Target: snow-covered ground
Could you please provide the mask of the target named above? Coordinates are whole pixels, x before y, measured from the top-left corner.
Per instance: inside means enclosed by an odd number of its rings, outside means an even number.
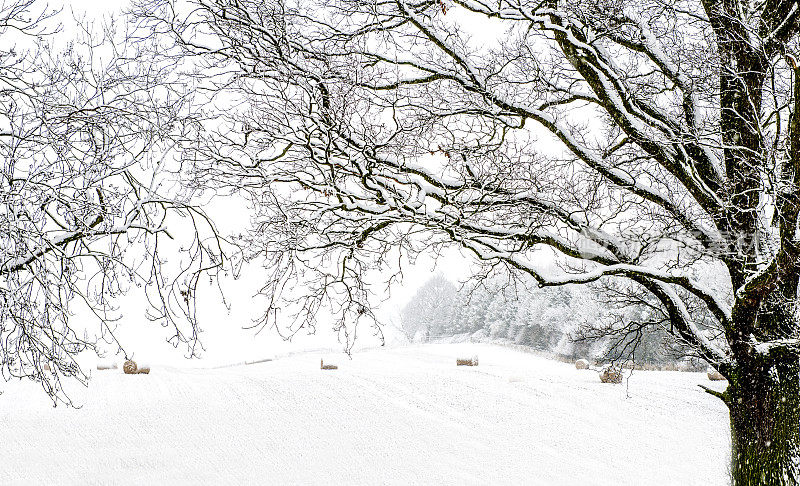
[[[33,387],[9,386],[0,398],[0,484],[385,484],[668,485],[726,485],[729,442],[726,410],[720,401],[701,391],[697,384],[710,385],[703,373],[634,372],[627,385],[601,384],[595,371],[579,371],[570,365],[491,345],[460,344],[422,346],[355,353],[352,360],[328,354],[326,361],[340,365],[338,371],[320,371],[318,353],[303,354],[255,365],[213,369],[153,368],[151,375],[122,375],[121,370],[96,372],[88,390],[77,395],[82,409],[51,408]],[[479,367],[455,367],[455,358],[478,354]]]

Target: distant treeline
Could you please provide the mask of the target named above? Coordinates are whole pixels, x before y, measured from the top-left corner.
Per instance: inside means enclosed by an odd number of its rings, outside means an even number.
[[[684,360],[680,348],[666,331],[654,325],[636,337],[635,346],[628,340],[621,344],[609,337],[588,338],[579,331],[591,324],[618,322],[622,324],[647,319],[647,310],[636,306],[619,307],[599,300],[598,295],[590,286],[575,285],[529,289],[512,283],[500,277],[488,278],[479,282],[459,287],[441,275],[436,275],[423,285],[402,311],[401,320],[403,330],[409,339],[418,343],[451,338],[455,336],[469,337],[473,340],[506,342],[552,353],[567,358],[585,358],[602,361],[623,357],[644,364],[665,365]]]

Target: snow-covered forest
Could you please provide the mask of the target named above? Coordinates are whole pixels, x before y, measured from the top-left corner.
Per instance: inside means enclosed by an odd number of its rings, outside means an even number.
[[[620,328],[633,322],[645,322],[652,318],[650,308],[613,302],[602,289],[586,286],[569,286],[534,288],[522,285],[510,285],[506,277],[495,275],[459,286],[440,274],[426,281],[403,309],[401,315],[402,329],[410,341],[418,343],[444,341],[456,341],[507,343],[547,352],[564,359],[589,359],[595,362],[621,361],[631,365],[643,365],[702,370],[706,365],[694,358],[671,337],[665,328],[654,327],[635,340],[614,339],[608,334],[593,334],[591,330],[604,327]]]

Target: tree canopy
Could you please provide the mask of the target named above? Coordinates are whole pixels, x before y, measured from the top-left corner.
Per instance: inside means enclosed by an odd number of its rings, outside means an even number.
[[[233,187],[248,194],[260,210],[246,244],[264,254],[275,275],[264,288],[271,301],[265,319],[276,318],[275,296],[295,277],[309,283],[303,319],[313,319],[316,302],[329,298],[349,303],[341,318],[359,321],[370,309],[363,276],[398,250],[408,255],[455,244],[491,266],[502,266],[536,280],[541,287],[620,279],[628,299],[652,307],[654,318],[643,325],[669,322],[669,332],[728,377],[730,387],[718,395],[731,409],[733,429],[733,476],[736,484],[796,484],[800,443],[797,294],[800,265],[796,233],[800,208],[800,67],[797,60],[800,9],[796,1],[683,0],[679,1],[569,0],[397,0],[255,1],[201,0],[187,3],[139,2],[138,18],[153,31],[165,34],[165,52],[191,61],[198,86],[212,86],[217,100],[227,104],[184,153],[197,164],[200,184]],[[565,270],[553,273],[537,263],[542,250],[560,254]],[[702,275],[710,270],[725,284],[705,285]]]

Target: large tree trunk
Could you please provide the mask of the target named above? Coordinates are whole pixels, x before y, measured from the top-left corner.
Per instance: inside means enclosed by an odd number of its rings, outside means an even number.
[[[729,387],[726,393],[726,399],[730,412],[732,443],[732,477],[734,486],[769,485],[800,485],[800,368],[797,357],[788,353],[780,358],[757,356],[746,363],[742,363],[731,373]]]

